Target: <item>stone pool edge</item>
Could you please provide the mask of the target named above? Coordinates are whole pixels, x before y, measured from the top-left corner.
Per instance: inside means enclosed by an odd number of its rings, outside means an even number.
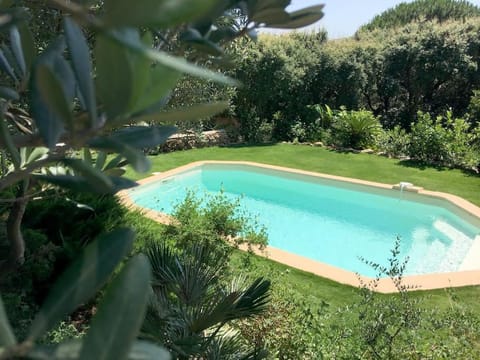
[[[358,287],[361,281],[366,284],[374,279],[324,263],[320,262],[273,247],[268,246],[263,250],[253,249],[256,254],[297,269],[304,271],[347,285]],[[326,179],[390,190],[399,188],[397,183],[393,185],[333,175],[247,161],[220,161],[206,160],[193,162],[164,172],[158,173],[138,181],[138,185],[145,185],[189,170],[203,165],[216,164],[254,166],[260,168],[316,177],[322,179]],[[444,288],[480,285],[480,270],[475,269],[455,272],[404,276],[403,284],[412,286],[410,290],[431,290]],[[429,197],[444,200],[480,219],[480,208],[460,197],[446,193],[426,190],[414,186],[411,190],[405,187],[404,191],[411,191]],[[169,215],[153,210],[147,209],[136,205],[129,196],[128,190],[123,190],[117,194],[123,204],[133,209],[141,211],[143,215],[155,221],[166,224],[173,220]],[[480,242],[480,235],[475,238],[471,250],[466,256],[468,263],[463,262],[461,268],[468,269],[478,263],[479,255],[472,252],[478,250]],[[388,278],[381,278],[375,290],[382,293],[394,293],[396,289],[392,281]],[[242,251],[247,249],[241,247]]]

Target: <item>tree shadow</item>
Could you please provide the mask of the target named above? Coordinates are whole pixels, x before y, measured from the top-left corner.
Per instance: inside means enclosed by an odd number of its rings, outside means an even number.
[[[479,177],[480,179],[480,174],[474,171],[469,169],[448,167],[443,165],[433,164],[407,159],[409,160],[399,160],[396,164],[400,166],[419,169],[420,170],[433,169],[439,171],[439,172],[451,170],[456,169],[454,170],[459,170],[465,175],[471,177]]]
[[[326,147],[327,150],[331,152],[342,154],[360,154],[361,152],[361,150],[350,148],[340,148],[330,147]]]
[[[241,148],[245,148],[264,147],[269,147],[277,145],[279,143],[273,142],[269,142],[267,143],[241,143],[235,144],[221,145],[220,147],[232,149]]]
[[[415,168],[420,170],[433,169],[437,170],[438,171],[443,171],[451,169],[447,167],[442,165],[435,164],[431,164],[419,161],[409,159],[407,160],[399,160],[396,164],[404,167]]]

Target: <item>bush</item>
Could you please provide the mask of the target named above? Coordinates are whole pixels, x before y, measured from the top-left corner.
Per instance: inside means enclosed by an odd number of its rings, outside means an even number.
[[[410,157],[424,163],[439,164],[443,164],[447,161],[448,155],[446,147],[447,136],[446,131],[442,125],[442,117],[438,117],[434,120],[428,113],[418,112],[418,118],[416,123],[412,124],[410,145],[408,151]]]
[[[480,90],[476,89],[478,90],[473,90],[473,94],[470,98],[470,100],[465,117],[466,117],[471,125],[471,126],[475,126],[479,124],[480,122]]]
[[[363,260],[378,272],[377,278],[367,283],[361,282],[361,291],[362,299],[359,310],[359,328],[363,346],[363,353],[368,354],[371,358],[388,359],[398,358],[398,353],[407,354],[414,349],[411,332],[419,327],[420,315],[419,300],[410,295],[409,290],[415,289],[413,286],[404,284],[403,278],[408,259],[401,260],[399,256],[400,252],[400,240],[398,237],[391,252],[388,268],[375,263]],[[375,292],[381,277],[389,277],[394,285],[397,293],[391,295],[387,298]]]
[[[464,119],[458,118],[454,119],[450,110],[445,117],[439,115],[434,121],[428,113],[419,112],[417,122],[412,127],[410,144],[408,150],[409,156],[414,159],[424,163],[434,164],[452,167],[473,168],[477,168],[480,162],[479,134],[478,128],[470,132],[470,126]]]
[[[328,105],[323,106],[319,105],[308,105],[305,118],[303,121],[297,121],[292,125],[290,130],[291,138],[294,142],[311,142],[324,140],[325,131],[330,127],[333,121],[334,114]]]
[[[25,264],[2,284],[2,289],[7,289],[13,294],[20,292],[34,302],[35,306],[40,305],[56,279],[81,250],[98,236],[121,226],[131,226],[137,233],[136,249],[140,248],[164,226],[141,216],[139,212],[129,210],[120,204],[119,200],[115,196],[109,195],[77,194],[69,192],[58,198],[54,194],[44,193],[44,199],[29,202],[23,226],[23,231],[26,242]]]
[[[257,134],[260,125],[265,122],[273,124],[272,135],[276,140],[291,140],[290,130],[293,124],[298,121],[305,122],[308,111],[307,105],[318,103],[320,99],[313,86],[317,74],[314,68],[319,61],[321,49],[320,45],[325,41],[324,32],[312,34],[296,35],[288,35],[280,37],[264,35],[256,42],[232,49],[233,56],[237,61],[232,75],[245,85],[237,89],[232,101],[235,109],[235,115],[240,120],[242,134],[247,141],[258,141]]]
[[[272,296],[264,314],[255,318],[242,320],[235,326],[250,344],[256,347],[267,348],[270,352],[271,358],[284,360],[291,359],[316,359],[321,358],[320,349],[322,320],[328,303],[322,302],[320,308],[316,308],[304,298],[290,288],[284,281],[285,272],[275,272],[267,274],[272,281]]]
[[[253,220],[249,214],[242,210],[238,199],[232,202],[222,192],[216,195],[208,195],[203,198],[199,198],[192,192],[188,192],[184,200],[177,204],[172,215],[176,220],[165,228],[157,237],[162,238],[180,248],[202,243],[209,245],[214,252],[226,256],[230,255],[233,247],[241,244],[265,246],[267,242],[266,229]]]
[[[299,122],[297,122],[292,125],[290,132],[294,143],[296,143],[301,142],[299,143],[306,142],[308,138],[309,139],[308,135],[308,131],[303,123]]]
[[[257,360],[265,357],[266,353],[263,347],[246,342],[241,333],[233,331],[230,325],[231,321],[257,317],[262,313],[269,299],[269,290],[270,282],[257,277],[248,287],[244,278],[235,277],[228,271],[230,257],[235,246],[241,244],[266,246],[267,240],[265,229],[257,224],[250,216],[241,209],[239,199],[231,202],[223,192],[201,198],[189,191],[184,200],[176,205],[172,214],[175,220],[147,243],[146,251],[152,265],[154,281],[152,297],[143,327],[143,336],[165,344],[176,357],[237,359],[248,354]],[[212,318],[205,318],[206,314],[212,314]]]
[[[84,332],[80,331],[70,322],[62,321],[56,328],[47,333],[43,339],[45,343],[50,344],[58,344],[66,341],[80,338],[84,336]]]
[[[317,104],[315,105],[311,105],[307,107],[311,112],[312,121],[315,125],[315,126],[322,129],[326,129],[330,128],[334,120],[335,115],[333,110],[327,105],[322,106],[322,105]]]
[[[325,42],[318,34],[307,34],[304,38],[292,35],[277,37],[265,35],[260,37],[258,42],[232,48],[232,55],[237,61],[232,73],[246,85],[237,91],[232,99],[236,115],[239,119],[247,141],[255,134],[256,127],[248,124],[256,118],[271,122],[277,110],[283,113],[282,122],[274,122],[274,137],[279,140],[292,140],[291,128],[297,121],[309,127],[309,107],[313,104],[327,104],[334,109],[343,105],[354,110],[365,108],[380,116],[383,124],[390,128],[399,125],[407,129],[419,110],[435,115],[442,114],[450,105],[457,116],[465,113],[468,107],[471,114],[469,121],[473,123],[478,116],[478,106],[475,94],[468,105],[473,90],[479,88],[478,66],[480,41],[478,35],[479,27],[477,19],[473,18],[462,21],[451,21],[440,24],[433,22],[411,23],[395,29],[379,29],[359,32],[356,37]]]
[[[332,126],[332,140],[336,146],[343,147],[349,147],[359,149],[373,146],[375,143],[376,136],[380,133],[381,127],[379,120],[371,112],[366,110],[354,111],[348,111],[344,108],[343,108],[335,114]]]
[[[393,129],[380,132],[376,142],[376,146],[379,151],[383,152],[387,155],[393,157],[401,157],[407,155],[410,144],[410,135],[403,129],[398,125],[393,128]]]
[[[447,139],[446,148],[448,156],[448,160],[447,165],[454,167],[471,168],[476,169],[480,164],[480,147],[479,141],[480,127],[478,124],[476,129],[470,132],[470,124],[463,119],[459,118],[453,119],[451,112],[447,112],[446,120],[447,134]]]
[[[257,131],[256,135],[253,139],[255,143],[268,143],[272,141],[273,141],[273,137],[274,125],[271,123],[266,121],[262,121]]]

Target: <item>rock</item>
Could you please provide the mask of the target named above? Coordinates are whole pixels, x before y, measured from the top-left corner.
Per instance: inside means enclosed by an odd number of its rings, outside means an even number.
[[[369,149],[364,149],[359,152],[363,153],[368,154],[373,154],[375,153],[373,149],[371,149],[367,148]]]
[[[206,131],[201,133],[197,133],[193,131],[188,131],[181,133],[174,134],[168,138],[165,143],[154,149],[149,149],[149,154],[157,154],[161,152],[169,152],[178,150],[182,150],[212,146],[224,146],[229,144],[229,140],[228,135],[225,130],[214,130],[210,131]]]
[[[313,145],[314,146],[318,147],[322,147],[324,146],[323,142],[319,141],[318,142],[314,142]]]

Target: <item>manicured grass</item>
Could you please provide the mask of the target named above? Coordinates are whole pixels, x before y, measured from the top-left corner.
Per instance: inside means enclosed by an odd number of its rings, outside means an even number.
[[[322,148],[283,144],[278,145],[222,148],[208,148],[177,152],[151,157],[152,165],[151,171],[164,171],[199,160],[236,160],[251,161],[331,174],[393,184],[402,181],[408,181],[427,189],[451,193],[462,197],[480,206],[480,177],[457,170],[413,166],[395,159],[365,154],[339,153]],[[257,273],[267,275],[273,272],[282,274],[281,281],[288,282],[292,289],[313,302],[318,303],[323,300],[334,306],[348,305],[358,300],[358,289],[344,285],[261,258],[255,258]],[[458,300],[475,311],[480,313],[480,304],[477,300],[480,296],[480,287],[467,287],[454,290]],[[425,292],[419,291],[417,296],[426,295],[423,300],[424,306],[434,308],[445,308],[450,305],[445,289]],[[148,174],[137,174],[128,169],[127,176],[135,180],[148,176]]]
[[[236,160],[251,161],[294,168],[391,184],[407,181],[429,190],[446,192],[460,196],[480,206],[480,176],[453,169],[439,169],[431,167],[422,167],[406,162],[374,155],[346,153],[339,153],[322,148],[306,146],[283,144],[278,145],[222,148],[208,148],[177,152],[151,157],[152,165],[151,171],[163,171],[200,160]],[[127,176],[136,180],[148,176],[148,174],[137,174],[128,169]]]

